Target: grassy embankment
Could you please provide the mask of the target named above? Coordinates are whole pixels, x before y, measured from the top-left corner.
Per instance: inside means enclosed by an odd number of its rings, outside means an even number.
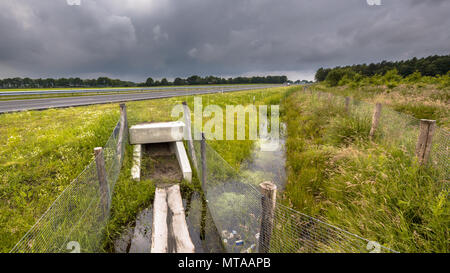
[[[0,252],[8,252],[45,211],[55,199],[84,168],[93,158],[93,148],[104,145],[117,121],[119,113],[117,104],[109,104],[72,108],[21,112],[0,115]],[[136,183],[130,179],[131,157],[131,146],[128,146],[123,168],[116,186],[113,198],[111,219],[109,223],[107,236],[109,241],[119,234],[123,227],[133,221],[137,212],[151,202],[154,188],[152,181],[143,181]],[[194,97],[185,97],[127,103],[129,123],[131,125],[140,122],[170,120],[170,112],[174,104],[186,100],[192,110]],[[248,104],[255,98],[258,104],[272,94],[283,92],[284,88],[208,95],[202,96],[204,103],[222,106],[229,104]],[[217,141],[210,144],[219,151],[232,166],[238,168],[240,164],[249,154],[253,145],[252,141]]]
[[[392,145],[401,141],[389,139],[390,135],[379,132],[371,142],[368,138],[371,124],[371,112],[362,115],[346,114],[343,99],[338,103],[324,95],[319,99],[308,92],[296,92],[288,97],[285,107],[288,132],[287,147],[287,161],[288,181],[283,200],[287,205],[310,215],[318,217],[349,231],[402,252],[450,252],[449,230],[450,220],[448,180],[439,175],[435,169],[420,167],[414,157],[404,145]],[[405,83],[405,79],[397,79],[398,84],[386,83],[375,84],[369,82],[377,79],[368,79],[369,83],[346,82],[332,87],[326,82],[312,86],[312,91],[320,91],[349,96],[371,102],[381,102],[399,111],[410,114],[417,118],[436,119],[441,126],[449,128],[449,88],[441,84],[431,83]],[[406,121],[391,125],[401,138],[417,134],[417,126],[413,126]],[[409,141],[414,144],[415,138]]]

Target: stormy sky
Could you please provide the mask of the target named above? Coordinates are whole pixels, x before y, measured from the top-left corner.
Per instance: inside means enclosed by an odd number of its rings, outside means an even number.
[[[76,77],[89,78],[104,76],[142,82],[146,77],[161,78],[187,77],[194,74],[223,76],[285,74],[292,80],[313,78],[315,70],[322,67],[388,60],[397,60],[438,54],[445,55],[450,53],[450,0],[381,0],[381,5],[369,5],[367,0],[0,0],[0,78],[13,77]],[[68,5],[79,1],[81,5]]]

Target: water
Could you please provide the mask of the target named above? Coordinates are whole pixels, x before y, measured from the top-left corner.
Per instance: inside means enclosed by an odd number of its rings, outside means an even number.
[[[186,220],[190,236],[195,248],[195,253],[218,253],[225,252],[218,232],[210,214],[207,208],[206,203],[198,192],[194,192],[190,194],[183,194],[183,204],[185,208]],[[115,241],[115,253],[150,253],[151,246],[152,220],[152,206],[143,210],[137,215],[135,226],[127,228],[122,234],[122,236]],[[169,253],[174,249],[173,242],[169,241]]]
[[[264,141],[260,140],[256,142],[253,150],[250,159],[246,161],[241,169],[242,176],[248,177],[252,184],[257,185],[265,181],[271,181],[277,185],[278,191],[282,191],[284,189],[286,181],[286,172],[285,167],[286,161],[285,138],[286,127],[284,123],[281,123],[280,130],[280,135],[277,141],[279,146],[279,148],[273,151],[264,151],[263,147]]]

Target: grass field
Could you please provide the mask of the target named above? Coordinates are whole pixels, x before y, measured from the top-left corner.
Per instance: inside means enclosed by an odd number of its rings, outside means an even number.
[[[0,252],[8,252],[14,245],[45,211],[54,200],[93,158],[93,148],[104,145],[119,117],[118,103],[62,109],[53,109],[42,111],[27,111],[0,115]],[[108,227],[108,238],[111,239],[118,234],[125,225],[134,220],[136,213],[151,202],[153,192],[152,181],[144,181],[136,183],[130,179],[131,160],[129,147],[113,198],[112,217]],[[172,106],[184,100],[192,107],[193,97],[176,98],[133,102],[127,103],[129,124],[131,125],[145,121],[160,121],[173,119],[170,115]],[[254,98],[259,103],[272,93],[280,93],[284,88],[273,89],[206,95],[202,96],[204,103],[221,105],[250,103]],[[236,169],[250,153],[253,141],[235,141],[231,142],[219,141],[211,143]]]

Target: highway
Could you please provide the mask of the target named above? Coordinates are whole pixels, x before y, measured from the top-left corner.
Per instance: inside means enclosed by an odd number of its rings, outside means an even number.
[[[163,98],[214,93],[231,92],[274,87],[281,85],[262,85],[260,86],[247,86],[230,88],[230,86],[218,86],[200,89],[197,87],[191,87],[192,90],[185,88],[181,90],[174,88],[166,91],[157,91],[134,93],[99,95],[83,96],[76,96],[55,98],[31,99],[0,101],[0,113],[4,113],[31,110],[42,110],[52,108],[56,108],[71,107],[87,105],[124,102],[129,101],[145,100]],[[172,90],[177,89],[177,91]]]

